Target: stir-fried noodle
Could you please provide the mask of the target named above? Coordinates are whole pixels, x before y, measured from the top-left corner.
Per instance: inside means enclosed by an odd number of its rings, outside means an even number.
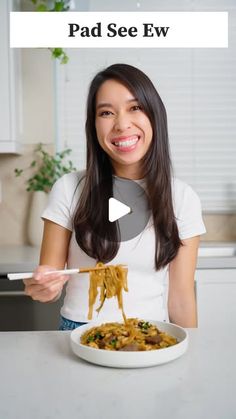
[[[81,337],[81,343],[88,346],[98,349],[103,349],[113,351],[145,351],[165,348],[177,344],[177,339],[159,330],[156,326],[151,324],[148,322],[137,319],[127,319],[126,323],[106,323],[99,326],[93,327],[86,331]]]
[[[125,322],[126,319],[123,307],[123,298],[122,293],[123,289],[128,292],[127,281],[127,269],[121,265],[111,266],[111,265],[106,267],[106,269],[90,271],[89,301],[89,306],[88,319],[92,320],[93,309],[96,299],[98,295],[98,288],[100,288],[100,306],[95,310],[99,313],[102,308],[106,298],[111,298],[116,296],[118,301],[118,307],[122,310],[122,314]],[[102,262],[96,263],[96,267],[101,267],[105,266]]]
[[[120,265],[105,267],[104,263],[98,262],[95,267],[104,267],[107,269],[95,270],[90,270],[89,305],[88,319],[92,319],[93,309],[98,293],[98,288],[100,288],[100,306],[95,310],[99,313],[102,308],[106,298],[111,298],[116,296],[118,301],[118,306],[122,312],[124,323],[107,323],[91,328],[84,333],[81,338],[81,343],[88,346],[98,349],[103,349],[113,351],[145,351],[164,348],[177,344],[177,339],[160,330],[155,326],[146,321],[140,320],[135,318],[127,319],[124,312],[122,290],[128,291],[127,282],[127,269]]]

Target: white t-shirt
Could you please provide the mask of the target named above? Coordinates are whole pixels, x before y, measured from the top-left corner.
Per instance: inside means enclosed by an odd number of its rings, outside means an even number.
[[[154,263],[155,249],[155,234],[151,218],[144,231],[131,240],[121,242],[119,250],[115,258],[109,264],[128,264],[128,292],[123,292],[124,311],[127,317],[136,317],[146,319],[163,321],[168,320],[166,292],[168,281],[168,266],[156,272]],[[83,186],[83,180],[77,188],[80,177],[85,172],[75,172],[65,175],[55,183],[49,195],[48,205],[41,217],[50,220],[72,231],[67,264],[68,268],[95,266],[96,260],[88,256],[78,245],[76,241],[72,223],[73,214]],[[180,238],[185,239],[206,233],[205,227],[202,219],[200,199],[190,186],[173,177],[172,188],[174,212],[177,220]],[[77,274],[71,276],[67,284],[65,297],[63,306],[61,310],[61,315],[71,320],[81,322],[88,322],[88,300],[89,274]],[[94,307],[93,319],[104,321],[122,321],[122,315],[115,298],[106,299],[102,309],[97,316],[96,308],[100,305],[98,298]]]

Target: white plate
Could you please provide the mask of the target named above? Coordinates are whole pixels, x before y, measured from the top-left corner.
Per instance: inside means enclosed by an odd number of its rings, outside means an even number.
[[[97,349],[81,344],[80,341],[81,336],[86,330],[102,324],[97,322],[93,322],[82,326],[72,331],[71,336],[71,346],[74,353],[81,358],[91,363],[110,367],[123,368],[135,368],[148,367],[166,363],[178,358],[186,352],[188,345],[188,335],[186,330],[174,324],[156,321],[148,320],[150,323],[155,324],[157,328],[177,338],[178,342],[176,345],[161,349],[148,351],[137,351],[133,352],[121,351],[110,351],[101,349]]]

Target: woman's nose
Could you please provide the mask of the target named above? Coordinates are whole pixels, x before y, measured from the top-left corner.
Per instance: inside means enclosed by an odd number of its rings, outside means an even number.
[[[129,115],[125,114],[118,114],[116,117],[114,126],[115,130],[120,132],[123,131],[124,131],[130,128],[132,124],[130,119]]]

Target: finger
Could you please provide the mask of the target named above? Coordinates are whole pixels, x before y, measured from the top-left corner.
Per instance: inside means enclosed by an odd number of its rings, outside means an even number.
[[[47,284],[54,283],[58,282],[58,284],[63,284],[63,285],[68,281],[69,277],[69,275],[56,274],[52,274],[50,275],[46,275],[40,282],[41,284],[45,284],[45,287]]]
[[[38,300],[42,302],[46,302],[51,301],[57,296],[61,293],[62,288],[61,285],[55,284],[52,286],[50,286],[50,289],[45,289],[38,293],[39,294],[34,295],[34,298],[32,299]]]
[[[34,279],[38,281],[42,281],[43,280],[48,276],[49,278],[54,274],[44,275],[47,274],[50,272],[52,272],[56,271],[56,268],[48,265],[39,265],[35,270],[33,276]]]
[[[38,284],[42,282],[46,282],[44,278],[45,275],[40,274],[40,276],[35,276],[35,273],[32,278],[23,279],[23,284],[24,282],[25,286],[34,285]],[[53,280],[53,277],[52,276],[48,278],[49,280]]]
[[[56,281],[52,281],[49,283],[43,284],[36,282],[29,284],[26,285],[25,291],[27,295],[31,295],[45,291],[49,290],[53,287],[57,285],[59,286],[62,285],[62,282],[57,280]]]
[[[23,282],[26,287],[30,286],[31,285],[36,285],[40,283],[41,282],[37,280],[33,277],[34,278],[23,279]]]
[[[28,279],[23,279],[23,282],[25,286],[27,286],[31,284],[35,283],[35,280],[32,278]]]
[[[63,282],[66,276],[60,273],[54,273],[52,270],[51,272],[53,273],[47,274],[46,273],[46,272],[35,274],[34,278],[37,283],[44,284],[56,281],[61,282],[59,281]]]
[[[34,300],[37,300],[43,302],[49,301],[51,300],[61,292],[63,286],[62,283],[54,282],[56,283],[51,283],[50,286],[45,287],[41,285],[32,285],[27,287],[25,291],[25,294],[29,296]]]
[[[25,288],[25,294],[31,296],[33,299],[33,296],[37,295],[37,296],[41,293],[52,292],[57,288],[61,291],[64,285],[67,281],[69,277],[68,275],[64,275],[62,278],[62,276],[58,279],[49,282],[43,283],[35,282],[27,284]]]

